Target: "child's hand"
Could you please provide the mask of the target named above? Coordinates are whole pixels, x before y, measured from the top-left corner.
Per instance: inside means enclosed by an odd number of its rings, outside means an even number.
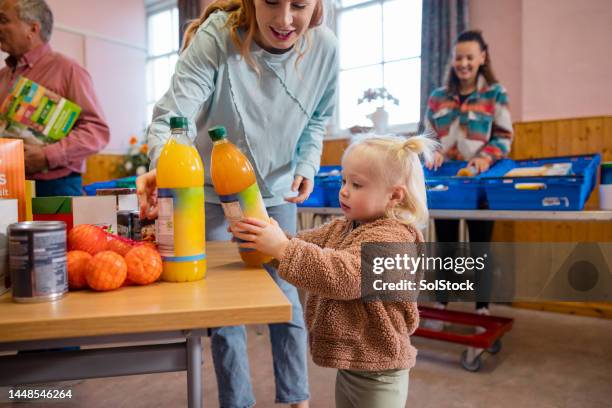
[[[261,252],[272,256],[277,259],[281,259],[287,246],[289,241],[285,234],[276,221],[270,217],[270,223],[254,218],[247,218],[233,224],[230,228],[235,237],[248,242],[240,243],[240,247],[256,249]]]

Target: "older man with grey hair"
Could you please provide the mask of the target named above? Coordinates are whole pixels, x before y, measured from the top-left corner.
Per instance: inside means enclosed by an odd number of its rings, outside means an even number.
[[[102,149],[109,141],[109,129],[103,116],[101,108],[94,91],[92,80],[88,72],[76,62],[52,50],[49,44],[53,28],[53,13],[44,0],[0,0],[0,49],[10,55],[5,60],[6,66],[0,70],[0,103],[6,98],[14,81],[19,77],[23,76],[78,104],[83,109],[72,130],[67,136],[55,143],[45,145],[25,144],[25,167],[28,178],[36,180],[36,196],[82,195],[82,176],[86,158]]]

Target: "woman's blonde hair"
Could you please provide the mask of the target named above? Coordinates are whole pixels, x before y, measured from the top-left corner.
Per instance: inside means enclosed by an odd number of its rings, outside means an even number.
[[[254,0],[216,0],[207,7],[198,19],[193,20],[185,30],[181,52],[187,48],[193,39],[198,29],[207,19],[213,13],[220,10],[228,13],[228,17],[225,26],[229,29],[232,42],[241,55],[254,70],[259,74],[259,68],[252,56],[250,50],[251,45],[257,32],[257,24]],[[322,0],[316,0],[315,6],[309,26],[310,29],[321,24],[323,20],[323,7]],[[307,31],[305,36],[306,46],[303,52],[297,46],[298,57],[296,64],[302,59],[305,53],[310,47],[310,38]],[[244,30],[244,38],[241,38],[239,30]]]
[[[351,144],[344,153],[343,159],[349,155],[359,152],[361,159],[371,164],[372,172],[387,182],[389,186],[400,185],[405,189],[405,200],[394,207],[387,209],[386,216],[410,225],[424,226],[429,218],[427,204],[425,182],[420,156],[422,155],[425,160],[430,160],[439,143],[426,135],[420,135],[407,138],[390,136],[378,136],[357,141]]]

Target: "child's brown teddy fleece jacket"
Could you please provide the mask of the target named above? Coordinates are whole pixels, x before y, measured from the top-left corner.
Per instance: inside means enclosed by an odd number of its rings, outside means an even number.
[[[305,231],[290,241],[279,263],[279,273],[282,278],[308,292],[305,313],[311,351],[314,362],[319,365],[333,368],[372,371],[410,368],[414,366],[417,352],[410,342],[409,337],[417,327],[419,320],[416,302],[361,302],[361,243],[366,242],[424,242],[420,230],[391,219],[381,219],[353,227],[353,222],[341,217],[316,229]]]

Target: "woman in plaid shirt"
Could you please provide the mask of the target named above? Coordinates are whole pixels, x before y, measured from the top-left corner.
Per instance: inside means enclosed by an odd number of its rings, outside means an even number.
[[[513,132],[506,91],[498,81],[493,72],[488,47],[480,31],[472,30],[462,33],[457,39],[444,86],[435,90],[429,98],[425,120],[426,126],[440,142],[441,148],[426,165],[430,169],[436,169],[446,160],[466,160],[475,173],[486,172],[494,162],[507,156],[510,150]],[[490,242],[493,230],[493,221],[467,221],[471,242]],[[438,242],[458,242],[458,220],[436,220],[435,227]],[[486,291],[491,271],[486,269],[477,281],[477,293]],[[476,307],[478,313],[489,314],[487,302],[477,302]],[[446,302],[441,298],[440,308],[445,308]]]

